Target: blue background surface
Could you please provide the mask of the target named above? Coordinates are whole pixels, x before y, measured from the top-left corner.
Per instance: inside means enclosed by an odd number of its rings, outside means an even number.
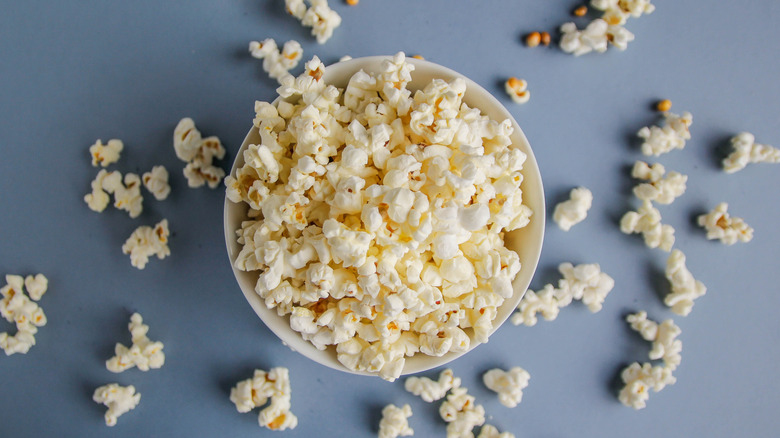
[[[238,414],[228,399],[230,387],[258,367],[289,366],[298,427],[279,436],[373,436],[385,403],[412,404],[414,436],[445,436],[437,402],[430,405],[404,391],[402,383],[349,375],[322,367],[285,348],[252,312],[232,276],[222,234],[223,189],[188,189],[172,147],[171,134],[180,117],[191,116],[204,135],[219,135],[229,152],[220,165],[227,170],[252,122],[254,100],[273,100],[275,85],[246,51],[249,40],[299,40],[306,59],[316,54],[328,64],[347,54],[355,57],[407,51],[460,72],[494,93],[516,117],[533,147],[542,172],[549,209],[580,184],[593,190],[594,200],[588,219],[566,234],[550,222],[534,289],[556,280],[559,262],[597,263],[617,281],[601,312],[593,315],[578,302],[562,310],[557,320],[528,327],[503,326],[487,343],[451,365],[488,414],[488,422],[522,437],[772,436],[780,427],[780,401],[779,290],[780,165],[754,165],[732,176],[719,169],[729,137],[742,130],[753,132],[759,142],[780,146],[779,3],[773,0],[744,2],[656,1],[657,11],[626,23],[637,39],[626,50],[572,57],[555,48],[524,48],[520,37],[531,30],[553,31],[571,19],[575,1],[364,0],[355,8],[330,0],[344,21],[331,40],[321,47],[297,21],[285,14],[283,0],[149,1],[82,0],[67,2],[2,0],[0,12],[0,273],[46,273],[51,287],[40,303],[49,318],[28,355],[0,356],[0,435],[7,437],[48,436],[272,436],[257,425],[256,414]],[[663,305],[665,252],[645,248],[640,237],[620,234],[617,224],[622,213],[635,206],[628,169],[640,155],[635,131],[658,120],[650,105],[659,98],[671,98],[674,112],[693,112],[692,138],[685,148],[652,160],[689,176],[687,193],[670,206],[660,206],[664,221],[677,229],[675,246],[688,255],[688,269],[709,288],[688,317],[676,317]],[[647,409],[636,412],[618,403],[619,371],[632,361],[645,361],[649,345],[628,329],[623,316],[643,308],[656,321],[672,317],[682,329],[683,353],[676,384],[651,395]],[[145,192],[144,213],[135,220],[110,207],[98,216],[81,201],[97,171],[91,167],[88,148],[96,139],[122,138],[126,147],[115,169],[141,173],[160,163],[170,170],[172,194],[160,203]],[[104,368],[116,342],[128,343],[127,322],[133,311],[142,312],[153,339],[165,342],[166,365],[144,374],[135,368],[115,376]],[[153,224],[165,217],[170,221],[172,256],[136,271],[119,248],[136,226]],[[706,240],[694,217],[722,202],[756,229],[754,241],[729,247]],[[103,424],[104,408],[90,400],[95,387],[112,381],[135,386],[142,395],[141,403],[111,430]],[[507,409],[481,383],[482,372],[495,367],[523,366],[532,376],[519,407]],[[532,99],[522,107],[511,103],[501,87],[509,75],[527,79]],[[14,328],[0,320],[0,331]]]

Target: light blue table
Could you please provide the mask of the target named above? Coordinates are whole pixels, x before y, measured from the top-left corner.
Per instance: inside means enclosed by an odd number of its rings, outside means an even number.
[[[257,426],[255,414],[238,414],[228,399],[230,387],[257,367],[287,366],[291,369],[294,410],[300,426],[279,436],[373,436],[385,403],[412,404],[415,436],[444,436],[445,425],[438,418],[438,404],[429,405],[403,391],[402,384],[349,375],[323,368],[284,347],[258,320],[235,285],[221,237],[223,190],[188,189],[171,145],[171,131],[180,117],[193,117],[204,135],[219,135],[229,152],[221,165],[227,169],[252,121],[254,99],[273,100],[275,86],[245,50],[250,39],[300,40],[306,52],[331,63],[343,55],[362,56],[406,51],[457,70],[495,93],[517,118],[536,152],[551,207],[577,185],[589,187],[596,197],[588,219],[566,234],[550,223],[534,289],[558,278],[554,268],[561,262],[597,262],[617,281],[601,312],[593,315],[579,303],[562,310],[558,320],[528,328],[505,325],[484,345],[451,365],[485,409],[490,423],[523,437],[775,436],[780,423],[778,284],[780,165],[756,165],[730,176],[718,168],[728,138],[743,129],[754,133],[759,141],[780,146],[779,3],[772,0],[745,2],[657,1],[657,12],[627,23],[637,39],[625,50],[574,58],[554,48],[524,48],[519,39],[530,30],[553,30],[569,19],[576,2],[563,1],[365,0],[353,8],[332,0],[344,23],[322,47],[294,20],[285,14],[282,0],[190,1],[56,1],[1,2],[0,28],[0,274],[45,272],[52,283],[41,303],[49,319],[29,354],[0,358],[0,435],[7,437],[50,436],[215,436],[248,437],[273,434]],[[634,132],[658,118],[649,106],[658,98],[670,98],[676,111],[693,112],[692,138],[685,149],[658,158],[667,168],[689,175],[688,192],[669,207],[660,207],[665,221],[676,228],[677,244],[688,256],[688,268],[709,287],[688,318],[674,317],[682,329],[683,357],[675,385],[651,396],[646,410],[635,412],[616,401],[620,370],[630,362],[644,360],[649,347],[622,322],[626,313],[642,309],[659,321],[673,316],[658,298],[667,286],[662,274],[666,253],[645,248],[639,237],[620,234],[615,223],[634,203],[628,169],[640,155]],[[143,172],[160,163],[171,171],[172,195],[163,203],[146,196],[144,213],[136,221],[113,208],[98,216],[81,201],[95,173],[86,150],[96,139],[122,138],[126,148],[117,170]],[[150,337],[165,342],[166,364],[161,370],[113,375],[103,367],[116,342],[130,342],[126,327],[131,312],[140,311],[151,328]],[[144,271],[133,269],[119,248],[134,228],[166,217],[170,221],[172,255],[164,261],[152,260]],[[756,229],[753,242],[727,247],[707,240],[692,219],[722,201]],[[507,409],[481,384],[481,373],[490,368],[517,366],[527,369],[532,377],[520,407]],[[103,424],[103,408],[90,400],[95,387],[113,381],[137,386],[142,402],[111,430]],[[501,82],[511,75],[527,79],[532,96],[526,106],[513,105],[503,93]]]

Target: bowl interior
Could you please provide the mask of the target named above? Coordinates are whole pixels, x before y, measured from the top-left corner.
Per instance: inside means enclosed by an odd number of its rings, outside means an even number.
[[[540,172],[532,150],[518,123],[496,98],[476,83],[452,70],[427,61],[407,58],[415,67],[408,88],[413,91],[424,88],[434,77],[449,81],[459,77],[464,79],[468,87],[463,100],[471,107],[480,109],[482,113],[497,121],[511,119],[515,131],[511,137],[514,146],[526,153],[528,157],[523,169],[524,179],[521,186],[524,202],[534,212],[527,227],[505,234],[505,247],[517,252],[521,263],[521,269],[513,283],[514,295],[498,307],[493,332],[505,321],[518,305],[530,283],[540,257],[545,224],[545,202]],[[350,370],[338,362],[334,346],[320,351],[289,327],[289,317],[279,317],[274,309],[268,309],[262,299],[254,290],[259,272],[246,272],[236,269],[233,263],[241,249],[236,240],[235,232],[247,217],[248,206],[244,203],[236,204],[226,198],[224,209],[224,229],[228,254],[234,274],[244,295],[261,320],[290,348],[319,363],[334,369],[357,374],[370,374]],[[336,63],[327,67],[323,78],[327,83],[343,89],[353,74],[361,69],[370,72],[377,72],[386,56],[372,56]],[[460,356],[465,353],[449,353],[440,357],[417,354],[407,359],[402,374],[412,374],[440,366]],[[232,175],[244,164],[243,151],[251,144],[258,144],[261,140],[256,127],[252,127],[237,154],[231,170]],[[472,341],[470,350],[479,345]]]

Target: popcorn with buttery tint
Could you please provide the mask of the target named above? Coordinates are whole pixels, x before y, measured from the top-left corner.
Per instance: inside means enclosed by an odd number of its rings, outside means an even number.
[[[105,405],[108,409],[104,416],[107,427],[116,425],[118,417],[135,408],[140,401],[141,394],[135,392],[135,387],[131,385],[126,387],[125,388],[115,383],[98,387],[93,394],[93,400],[97,403]]]
[[[327,0],[307,0],[310,6],[307,8],[303,0],[285,0],[286,9],[289,14],[300,20],[302,25],[312,28],[312,35],[316,37],[318,44],[324,44],[332,36],[334,29],[338,27],[341,23],[341,16],[329,7]]]
[[[157,341],[153,342],[147,336],[149,328],[148,325],[143,324],[143,317],[138,313],[134,313],[131,317],[128,328],[131,334],[132,343],[129,348],[120,343],[115,344],[115,356],[106,361],[106,367],[110,372],[118,373],[126,370],[135,367],[142,371],[161,368],[165,361],[165,356],[163,350],[164,346],[162,342]]]
[[[622,371],[621,377],[625,386],[621,390],[618,397],[621,403],[638,410],[646,407],[646,402],[649,398],[649,394],[651,389],[655,392],[662,390],[665,386],[674,384],[676,380],[672,374],[672,370],[664,366],[654,366],[649,363],[640,364],[635,362]]]
[[[378,438],[396,438],[400,436],[411,436],[415,433],[408,423],[408,419],[412,414],[411,408],[407,403],[400,408],[392,404],[385,406],[382,412],[382,418],[379,424]]]
[[[95,167],[99,166],[106,167],[111,164],[117,162],[123,149],[123,141],[116,139],[110,139],[106,145],[102,144],[102,141],[98,139],[89,149],[90,154],[92,158],[92,165]]]
[[[748,242],[752,240],[754,229],[746,224],[742,218],[730,216],[727,210],[729,205],[723,201],[717,205],[711,212],[701,215],[697,218],[698,225],[704,228],[707,232],[706,236],[708,240],[718,239],[723,243],[727,245],[733,245],[739,241],[744,242]]]
[[[164,219],[156,224],[154,228],[147,226],[141,226],[137,228],[125,242],[122,248],[122,253],[130,255],[131,265],[139,269],[144,269],[150,257],[155,255],[161,260],[170,255],[170,250],[168,246],[168,240],[169,232],[167,219]]]
[[[510,77],[505,83],[505,91],[515,103],[522,104],[527,102],[530,98],[530,93],[527,89],[527,81],[513,77]]]
[[[460,387],[461,382],[461,378],[454,377],[452,369],[445,369],[440,374],[438,380],[433,380],[426,377],[411,377],[407,378],[404,385],[406,390],[414,395],[419,396],[425,401],[429,403],[443,398],[451,389]]]
[[[673,171],[667,174],[663,165],[659,163],[654,164],[651,166],[642,161],[637,161],[632,169],[632,177],[638,179],[648,181],[634,187],[633,192],[637,198],[643,201],[647,201],[656,202],[660,204],[671,204],[675,199],[683,194],[686,190],[687,176]]]
[[[515,435],[509,432],[502,432],[500,433],[498,429],[494,426],[487,424],[481,427],[480,433],[477,438],[515,438]]]
[[[160,165],[153,167],[151,171],[143,174],[142,179],[144,187],[158,200],[162,200],[166,199],[170,192],[170,186],[168,182],[169,178],[169,174],[164,166]]]
[[[583,187],[579,187],[571,190],[569,199],[556,205],[553,215],[554,220],[562,230],[566,231],[570,230],[572,226],[582,221],[587,217],[587,213],[592,204],[593,196],[589,189]]]
[[[253,377],[237,383],[235,387],[231,389],[230,398],[240,413],[246,413],[257,407],[263,406],[270,400],[269,404],[260,411],[258,418],[260,426],[273,430],[279,430],[294,429],[297,425],[298,419],[291,411],[291,389],[288,369],[283,367],[275,367],[267,372],[259,369],[255,370]]]
[[[47,319],[43,311],[36,303],[46,291],[49,282],[42,273],[35,276],[30,275],[25,278],[17,275],[6,275],[6,285],[0,289],[0,315],[8,321],[16,325],[17,331],[13,336],[5,332],[0,333],[0,346],[7,356],[18,353],[26,354],[35,343],[35,335],[40,327],[46,325]],[[29,297],[24,293],[27,286]]]
[[[530,373],[519,367],[514,367],[506,371],[498,368],[487,371],[483,376],[483,382],[487,388],[497,393],[499,400],[503,405],[511,408],[515,407],[521,402],[523,394],[522,390],[529,385]]]
[[[182,118],[174,130],[174,149],[178,158],[187,163],[183,172],[188,182],[189,187],[194,188],[200,187],[206,184],[212,189],[217,187],[225,176],[225,171],[213,164],[214,159],[222,159],[225,154],[225,149],[218,138],[214,136],[203,138],[191,118]]]
[[[695,299],[706,294],[706,286],[700,281],[695,279],[685,265],[686,257],[680,250],[675,249],[669,256],[665,270],[665,274],[671,285],[671,291],[664,299],[664,303],[671,308],[672,312],[682,316],[687,316],[692,309]]]
[[[780,163],[780,149],[764,144],[755,143],[755,138],[753,134],[746,132],[742,132],[731,139],[732,152],[723,161],[723,167],[725,172],[730,173],[734,173],[745,168],[749,163]]]
[[[274,39],[268,38],[261,42],[255,41],[251,41],[249,45],[249,50],[252,57],[263,60],[263,70],[268,73],[271,78],[279,80],[283,76],[288,75],[290,70],[296,67],[302,56],[303,50],[298,42],[294,40],[287,41],[280,52]]]
[[[467,389],[463,387],[459,387],[452,390],[445,401],[441,405],[439,410],[441,418],[448,423],[447,428],[447,438],[455,438],[473,436],[472,431],[474,427],[483,425],[485,422],[485,412],[483,406],[476,404],[473,396],[469,395]]]
[[[674,234],[675,230],[671,225],[661,223],[661,216],[659,211],[655,208],[649,200],[644,200],[642,206],[636,211],[629,211],[621,218],[620,225],[621,232],[628,234],[642,233],[646,246],[653,248],[659,248],[665,251],[671,251],[675,240]]]
[[[647,156],[659,156],[677,149],[684,149],[687,140],[691,139],[689,129],[692,123],[692,115],[688,112],[684,112],[681,116],[670,112],[664,113],[665,120],[663,126],[656,126],[644,127],[639,130],[637,134],[644,142],[641,146],[641,152]]]

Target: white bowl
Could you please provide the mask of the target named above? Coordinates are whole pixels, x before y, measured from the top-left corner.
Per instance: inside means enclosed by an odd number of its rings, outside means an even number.
[[[414,91],[422,88],[436,77],[448,81],[458,78],[464,79],[468,86],[463,100],[471,107],[480,109],[482,113],[497,121],[511,119],[515,131],[511,137],[513,144],[529,156],[524,165],[522,186],[524,202],[534,212],[527,227],[505,234],[505,245],[518,253],[522,268],[513,283],[514,295],[498,307],[493,332],[503,323],[515,309],[529,285],[536,269],[541,251],[545,225],[545,201],[539,169],[531,148],[519,125],[503,105],[487,91],[476,83],[452,70],[428,61],[407,58],[415,67],[408,88]],[[234,274],[245,297],[262,321],[285,343],[294,350],[321,364],[334,369],[357,374],[374,375],[366,372],[357,372],[347,368],[338,361],[334,345],[325,350],[319,350],[289,327],[289,317],[279,317],[274,309],[267,308],[263,300],[254,290],[259,272],[244,272],[235,268],[234,262],[241,249],[236,240],[236,231],[247,217],[248,206],[244,203],[236,204],[226,198],[224,208],[224,229],[228,254]],[[336,63],[327,67],[323,77],[326,83],[342,88],[346,87],[350,77],[361,69],[367,72],[377,72],[386,56],[372,56]],[[449,353],[440,357],[430,356],[420,353],[406,359],[402,374],[413,374],[443,365],[461,356],[464,353]],[[244,165],[243,152],[250,144],[257,144],[261,141],[257,128],[252,127],[236,155],[230,174],[235,175],[236,170]],[[478,345],[472,338],[471,349]]]

